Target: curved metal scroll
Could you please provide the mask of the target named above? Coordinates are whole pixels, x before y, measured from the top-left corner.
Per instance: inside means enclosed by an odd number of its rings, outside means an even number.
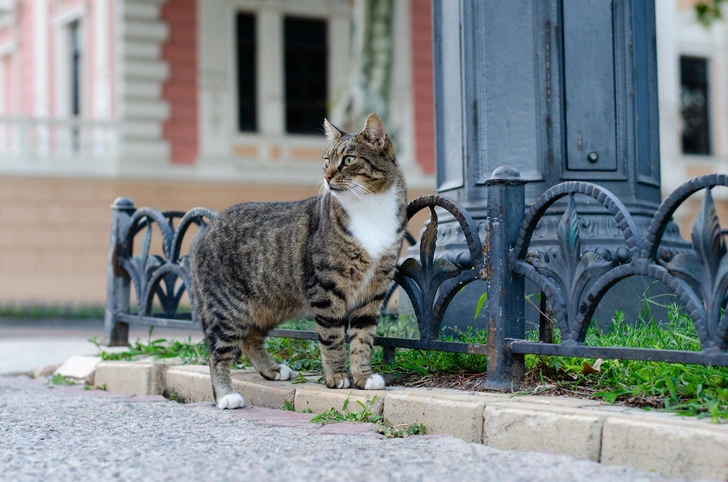
[[[419,327],[421,340],[432,340],[438,338],[444,313],[452,299],[462,287],[479,278],[479,274],[484,266],[482,244],[477,231],[477,226],[467,211],[455,201],[440,196],[430,195],[415,199],[408,205],[407,212],[408,221],[420,210],[430,208],[430,221],[423,232],[420,242],[420,260],[408,258],[397,267],[394,280],[406,291],[413,306]],[[435,259],[438,219],[435,207],[440,207],[452,214],[461,227],[467,243],[473,269],[464,269],[456,266],[442,258]]]
[[[632,276],[646,276],[661,282],[676,294],[692,319],[704,352],[716,354],[728,350],[728,315],[724,312],[728,301],[728,258],[725,244],[710,189],[717,186],[728,186],[728,174],[712,174],[691,179],[674,191],[661,205],[654,215],[643,242],[630,215],[613,195],[604,189],[588,183],[574,182],[558,185],[544,193],[526,215],[514,253],[513,270],[536,283],[550,302],[566,344],[583,342],[590,322],[599,303],[608,290],[618,282]],[[573,195],[578,193],[590,196],[604,205],[615,219],[629,247],[612,259],[605,250],[581,254],[579,227]],[[660,243],[673,214],[684,201],[702,189],[706,192],[692,231],[693,249],[679,253],[671,258],[668,250],[660,250]],[[572,197],[557,230],[560,254],[528,254],[528,245],[536,225],[545,212],[557,199],[568,195]]]
[[[584,291],[596,280],[622,264],[638,256],[642,246],[642,240],[633,218],[619,199],[603,187],[588,182],[566,182],[553,187],[542,194],[527,212],[521,227],[514,251],[513,270],[536,284],[548,300],[566,343],[580,342],[584,340],[588,326],[580,312],[583,308]],[[627,247],[620,250],[614,258],[605,250],[582,253],[578,218],[574,198],[575,193],[591,197],[604,206],[615,219],[618,228],[623,234]],[[569,197],[567,208],[557,228],[559,253],[528,254],[528,249],[532,235],[540,219],[555,202],[565,196]]]
[[[197,224],[202,232],[216,216],[217,212],[199,207],[186,212],[174,211],[161,212],[150,208],[140,208],[132,215],[128,229],[122,235],[122,252],[119,262],[124,271],[129,275],[135,290],[138,302],[138,313],[140,317],[152,316],[152,308],[155,295],[160,302],[164,318],[176,318],[180,300],[190,284],[189,270],[185,255],[180,257],[180,250],[186,233],[192,224]],[[162,247],[164,256],[150,254],[153,223],[158,226],[162,234]],[[133,239],[141,230],[145,230],[140,255],[133,255]],[[173,223],[177,218],[179,220],[176,230]],[[178,279],[182,280],[181,284],[175,288]],[[196,320],[193,306],[192,321]],[[188,293],[192,306],[192,294]]]

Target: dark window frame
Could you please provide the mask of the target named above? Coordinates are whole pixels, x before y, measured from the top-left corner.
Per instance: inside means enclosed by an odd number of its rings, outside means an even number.
[[[328,32],[329,18],[305,17],[293,15],[283,15],[283,59],[284,93],[284,127],[286,134],[299,135],[320,135],[323,118],[327,115],[329,80],[329,36]]]
[[[683,129],[681,133],[682,153],[688,155],[708,156],[712,155],[712,128],[710,103],[711,99],[710,66],[710,60],[705,57],[682,55],[680,59],[680,104]]]
[[[237,132],[242,133],[257,133],[259,128],[257,103],[258,97],[257,75],[258,71],[258,50],[257,40],[258,18],[255,12],[241,10],[236,12],[234,30],[235,56],[236,119]],[[241,64],[245,64],[245,68],[241,69]],[[241,35],[244,31],[245,35]]]
[[[70,101],[69,106],[69,114],[73,117],[80,117],[82,114],[82,89],[83,65],[83,51],[81,25],[80,20],[76,20],[68,24],[68,48],[69,71],[68,73]]]

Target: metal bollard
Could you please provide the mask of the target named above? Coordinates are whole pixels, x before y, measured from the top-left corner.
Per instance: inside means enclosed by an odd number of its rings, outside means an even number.
[[[507,338],[525,338],[524,297],[524,281],[523,277],[513,273],[510,268],[510,254],[517,239],[524,216],[524,202],[525,182],[516,168],[509,166],[501,166],[494,171],[491,178],[487,180],[487,215],[488,221],[484,243],[485,265],[482,275],[487,284],[488,295],[485,306],[488,318],[487,361],[487,377],[484,389],[506,392],[517,390],[525,371],[524,355],[510,353],[507,348]]]
[[[105,313],[105,329],[107,336],[106,345],[111,346],[128,346],[128,337],[129,323],[115,321],[117,313],[128,313],[130,306],[130,278],[121,268],[118,262],[124,240],[122,237],[128,230],[131,218],[135,210],[132,200],[124,197],[118,197],[112,205],[112,212],[109,253],[107,269],[107,301]]]

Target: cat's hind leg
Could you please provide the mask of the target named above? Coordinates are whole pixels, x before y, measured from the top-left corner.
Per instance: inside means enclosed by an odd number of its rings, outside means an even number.
[[[264,341],[267,333],[251,326],[243,340],[242,347],[243,354],[247,359],[256,369],[260,375],[269,380],[290,380],[296,376],[295,372],[284,364],[277,364],[265,348]]]

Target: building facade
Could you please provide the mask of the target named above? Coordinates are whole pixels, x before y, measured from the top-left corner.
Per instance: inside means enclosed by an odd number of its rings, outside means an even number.
[[[0,223],[0,304],[24,302],[102,303],[105,293],[110,204],[118,196],[131,197],[137,206],[184,210],[200,205],[219,210],[238,202],[298,199],[315,195],[321,178],[320,163],[326,143],[320,128],[323,115],[343,127],[372,110],[383,115],[409,183],[411,197],[435,191],[431,9],[429,0],[21,0],[0,0]],[[663,192],[668,193],[689,177],[708,172],[725,172],[728,165],[728,32],[724,19],[705,27],[696,17],[693,0],[656,0],[657,14],[661,153]],[[697,201],[675,215],[684,236],[688,236]],[[728,215],[728,194],[715,190],[720,212]]]
[[[109,205],[118,196],[129,196],[137,206],[184,210],[200,205],[219,210],[238,202],[302,199],[316,194],[321,181],[321,158],[327,145],[321,127],[324,115],[339,125],[360,95],[361,72],[368,73],[368,84],[379,80],[385,124],[395,144],[412,196],[434,192],[434,143],[430,9],[428,0],[367,1],[325,0],[7,0],[0,2],[0,219],[6,227],[0,235],[0,303],[37,302],[99,303],[104,300],[110,212]],[[372,24],[380,37],[363,38],[362,22]],[[356,42],[367,42],[385,51],[362,52]],[[372,104],[360,101],[360,110]],[[391,23],[382,30],[382,19]],[[347,106],[336,99],[349,99]]]

